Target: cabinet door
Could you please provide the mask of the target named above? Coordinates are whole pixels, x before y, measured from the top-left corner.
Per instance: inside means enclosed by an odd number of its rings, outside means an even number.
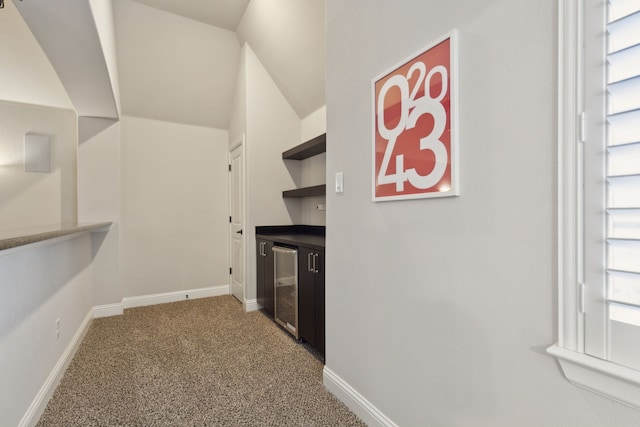
[[[262,305],[267,312],[272,315],[274,314],[274,255],[272,249],[275,243],[271,241],[265,241],[264,250],[264,275],[263,279],[264,283],[264,302]]]
[[[313,263],[315,252],[307,248],[299,247],[298,254],[299,259],[298,266],[298,320],[299,336],[314,347],[316,346],[315,315],[315,271],[313,267]]]
[[[274,291],[273,287],[274,275],[274,259],[272,250],[273,242],[261,239],[257,239],[256,246],[257,266],[256,285],[257,299],[259,304],[269,313],[273,316],[274,310]]]
[[[325,351],[325,260],[324,251],[316,251],[315,257],[316,257],[315,263],[316,271],[314,285],[314,292],[315,311],[314,315],[315,335],[315,347],[324,357]]]
[[[265,303],[264,298],[264,289],[265,283],[264,279],[265,271],[265,263],[263,255],[263,247],[264,241],[257,238],[256,243],[256,259],[257,263],[256,282],[256,291],[258,304],[264,307]]]

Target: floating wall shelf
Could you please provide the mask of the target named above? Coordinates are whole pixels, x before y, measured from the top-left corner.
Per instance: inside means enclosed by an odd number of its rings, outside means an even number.
[[[326,133],[290,149],[282,153],[282,158],[286,160],[288,159],[293,160],[302,160],[326,152]]]
[[[285,160],[303,160],[317,155],[326,152],[326,133],[324,133],[282,153],[282,158]],[[326,184],[319,185],[290,190],[283,191],[283,198],[294,198],[305,197],[322,196],[326,195]]]
[[[282,192],[283,198],[307,197],[318,196],[322,196],[326,194],[326,184],[321,184],[323,185],[319,185],[290,190],[284,191]]]

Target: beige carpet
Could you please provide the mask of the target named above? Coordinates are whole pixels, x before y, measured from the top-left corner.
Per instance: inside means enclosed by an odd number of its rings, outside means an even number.
[[[240,304],[231,295],[125,310],[125,315],[94,320],[85,338],[37,426],[346,426],[364,426],[362,422],[322,386],[322,364],[270,319],[260,312],[244,313]]]

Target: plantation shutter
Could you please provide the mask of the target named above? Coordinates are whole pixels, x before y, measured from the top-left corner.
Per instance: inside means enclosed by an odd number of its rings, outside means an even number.
[[[608,352],[610,360],[640,370],[640,0],[608,0],[606,71],[606,223],[606,271],[608,314]]]

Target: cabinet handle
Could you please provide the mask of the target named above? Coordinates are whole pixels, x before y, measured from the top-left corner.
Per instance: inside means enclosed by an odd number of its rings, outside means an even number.
[[[313,267],[314,273],[318,273],[319,272],[317,268],[317,264],[316,262],[319,255],[317,253],[313,255]]]
[[[262,256],[266,256],[265,251],[265,242],[260,242],[260,255]]]
[[[313,272],[312,261],[311,262],[313,254],[314,253],[310,253],[312,252],[308,253],[308,264],[307,271],[312,272]]]

